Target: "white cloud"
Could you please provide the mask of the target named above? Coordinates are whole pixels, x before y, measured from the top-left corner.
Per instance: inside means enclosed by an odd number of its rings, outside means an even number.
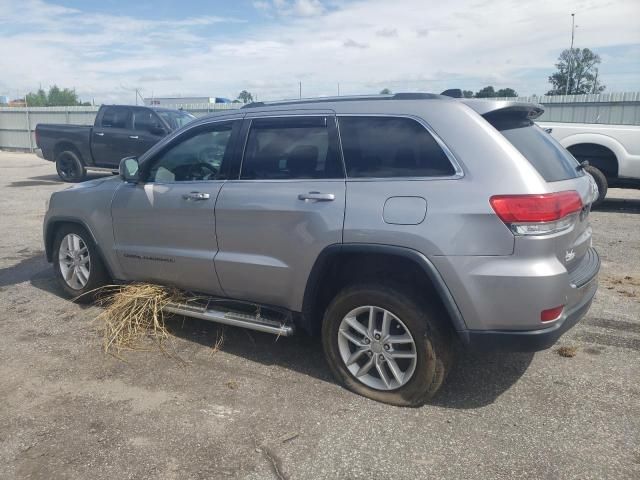
[[[86,14],[75,9],[56,6],[37,0],[14,2],[0,0],[0,46],[0,94],[31,90],[41,83],[75,87],[81,96],[107,102],[133,100],[122,88],[135,86],[155,95],[189,95],[234,96],[245,87],[265,99],[297,96],[298,81],[302,81],[304,96],[335,94],[339,82],[341,93],[370,93],[388,87],[395,91],[420,90],[436,91],[456,87],[476,90],[484,86],[512,87],[522,94],[543,93],[548,89],[547,78],[561,50],[569,46],[570,12],[577,12],[576,46],[610,50],[617,45],[640,46],[640,33],[636,20],[640,15],[638,0],[619,0],[612,4],[599,0],[539,1],[532,3],[510,0],[429,2],[428,8],[423,0],[334,2],[278,0],[253,2],[255,7],[277,17],[276,21],[262,16],[260,23],[242,23],[242,19],[219,17],[192,17],[163,22],[122,15]],[[639,88],[640,72],[637,57],[605,54],[600,72],[609,91]]]

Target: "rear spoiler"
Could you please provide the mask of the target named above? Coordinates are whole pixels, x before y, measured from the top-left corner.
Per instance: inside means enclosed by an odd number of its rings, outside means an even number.
[[[462,102],[470,107],[485,118],[498,118],[503,117],[518,118],[532,120],[539,118],[544,112],[544,108],[542,105],[533,103],[512,101],[500,101],[488,99],[484,100],[476,99],[463,99]]]

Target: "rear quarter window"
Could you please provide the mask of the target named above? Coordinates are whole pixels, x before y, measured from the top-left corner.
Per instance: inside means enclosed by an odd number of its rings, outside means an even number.
[[[434,137],[419,123],[413,119],[400,117],[348,116],[350,117],[338,117],[344,158],[348,177],[357,178],[368,177],[379,178],[402,177],[427,177],[450,176],[455,173],[455,169]]]
[[[534,167],[547,182],[566,180],[580,176],[579,165],[575,158],[547,133],[530,120],[521,119],[517,120],[506,118],[493,118],[488,115],[484,116]]]

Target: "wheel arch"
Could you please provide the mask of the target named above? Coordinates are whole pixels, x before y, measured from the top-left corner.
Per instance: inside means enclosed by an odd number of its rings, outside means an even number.
[[[379,244],[359,244],[337,244],[326,247],[319,255],[308,278],[303,298],[301,327],[310,334],[317,334],[321,326],[323,313],[330,301],[341,288],[356,281],[369,280],[374,278],[387,279],[396,275],[417,277],[418,285],[410,285],[410,288],[415,289],[423,286],[429,289],[428,293],[434,295],[448,314],[449,326],[460,336],[465,335],[466,327],[461,313],[443,278],[430,260],[424,254],[409,248]],[[365,266],[365,272],[353,272],[355,266]]]
[[[96,248],[102,262],[111,278],[114,278],[113,273],[109,264],[106,260],[99,244],[91,228],[85,222],[80,219],[71,217],[63,217],[57,216],[48,220],[45,229],[44,234],[45,252],[46,258],[49,263],[53,263],[53,245],[56,233],[60,228],[66,225],[72,225],[79,226],[87,232]]]
[[[54,145],[53,152],[53,160],[57,162],[58,155],[65,151],[71,151],[77,155],[81,163],[85,165],[85,161],[81,152],[73,142],[69,140],[64,139],[59,141]]]
[[[626,153],[624,147],[615,139],[606,135],[598,134],[576,134],[562,139],[561,144],[573,155],[577,158],[589,159],[591,165],[602,171],[608,178],[614,178],[618,176],[619,172],[619,159],[625,157]]]

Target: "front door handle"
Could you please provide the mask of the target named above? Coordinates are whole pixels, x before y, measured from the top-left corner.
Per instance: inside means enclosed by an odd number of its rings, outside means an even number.
[[[183,194],[182,197],[184,200],[199,201],[208,200],[210,197],[210,193],[192,192],[187,194]]]
[[[100,136],[104,136],[104,132],[95,132],[95,135]]]
[[[137,135],[129,135],[129,138],[132,139],[137,139],[140,137]]]
[[[298,195],[298,199],[305,201],[309,200],[318,201],[335,201],[335,195],[331,193],[310,192],[308,193]]]

